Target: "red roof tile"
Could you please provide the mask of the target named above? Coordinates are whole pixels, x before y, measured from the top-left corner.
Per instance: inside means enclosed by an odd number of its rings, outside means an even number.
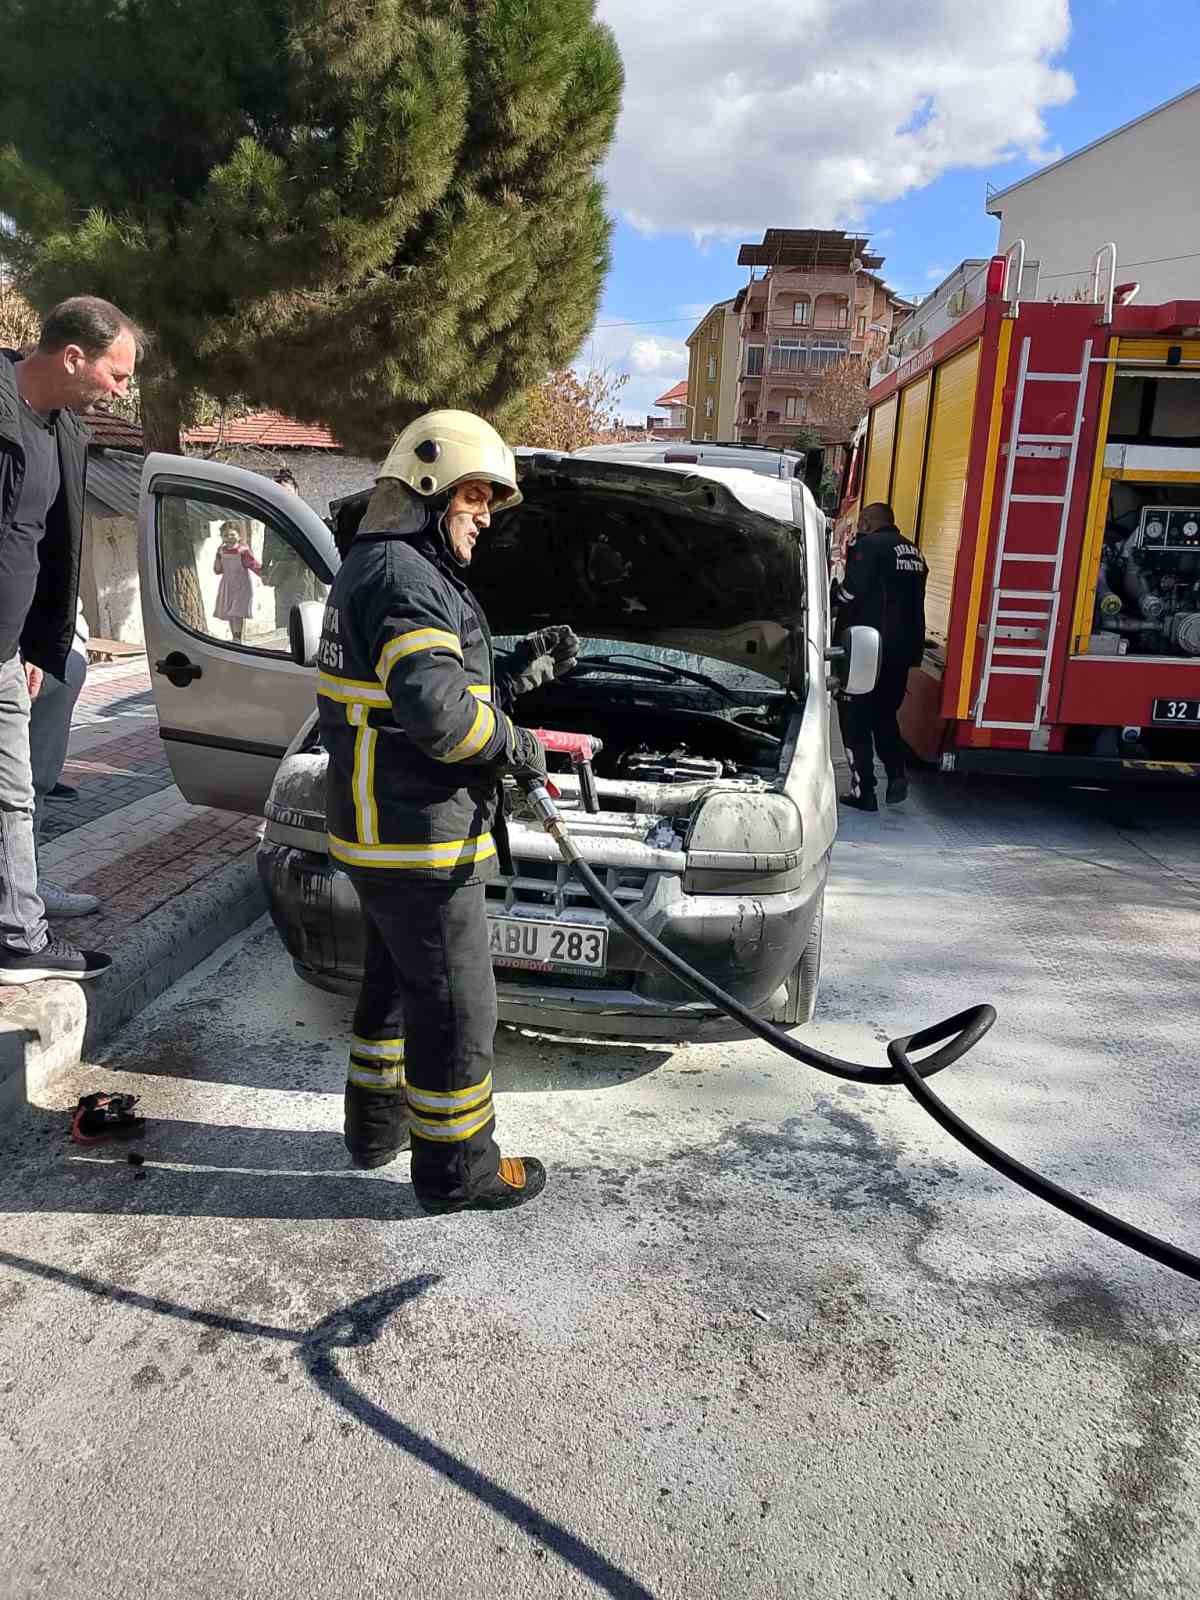
[[[185,431],[182,437],[185,444],[193,445],[215,444],[219,437],[224,446],[242,445],[268,449],[319,449],[340,451],[342,447],[325,427],[298,422],[273,411],[261,411],[227,422],[222,430],[216,425],[199,426]]]
[[[688,390],[687,380],[683,379],[656,400],[653,405],[661,407],[681,405],[686,402]]]

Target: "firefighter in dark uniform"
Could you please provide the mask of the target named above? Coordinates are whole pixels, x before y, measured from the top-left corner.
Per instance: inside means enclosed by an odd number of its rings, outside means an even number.
[[[381,1167],[411,1140],[413,1185],[427,1212],[508,1208],[533,1198],[545,1185],[544,1166],[532,1157],[502,1159],[494,1137],[491,1060],[498,1008],[488,944],[484,884],[497,870],[500,778],[544,776],[545,755],[535,735],[514,723],[505,709],[517,695],[572,668],[579,643],[568,628],[545,629],[497,664],[486,619],[464,581],[475,544],[495,515],[520,503],[512,452],[489,424],[465,412],[436,411],[409,425],[386,458],[370,503],[329,595],[319,654],[318,699],[322,741],[328,753],[327,823],[330,853],[355,883],[366,925],[365,976],[353,1023],[346,1097],[345,1142],[358,1166]]]
[[[925,634],[924,598],[928,569],[921,552],[898,531],[890,505],[874,502],[862,511],[856,535],[847,555],[846,570],[837,595],[837,637],[856,624],[876,628],[882,645],[880,671],[876,689],[869,695],[843,696],[839,703],[839,719],[852,782],[851,793],[838,797],[843,804],[868,812],[877,812],[875,757],[877,753],[887,775],[886,802],[897,805],[908,797],[904,748],[898,725],[898,712],[906,694],[910,669],[922,662]]]

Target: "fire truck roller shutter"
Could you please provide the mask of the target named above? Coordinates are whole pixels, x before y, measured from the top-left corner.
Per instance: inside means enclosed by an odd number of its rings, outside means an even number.
[[[978,342],[938,367],[934,378],[918,542],[929,568],[926,596],[926,631],[929,636],[946,643],[956,563],[960,542],[980,348]]]
[[[917,518],[924,463],[932,376],[927,374],[901,392],[890,501],[898,530],[916,543]]]
[[[898,397],[894,395],[871,412],[868,438],[867,461],[860,504],[864,507],[877,502],[887,502],[889,497],[896,426]]]

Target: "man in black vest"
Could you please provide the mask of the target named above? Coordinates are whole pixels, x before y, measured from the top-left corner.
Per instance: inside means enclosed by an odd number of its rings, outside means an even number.
[[[875,503],[865,507],[847,557],[846,571],[837,598],[837,635],[854,625],[867,625],[879,631],[882,647],[878,685],[870,695],[843,697],[839,704],[839,719],[852,781],[851,792],[839,797],[843,804],[867,812],[878,812],[874,763],[876,752],[888,775],[886,802],[896,805],[908,797],[904,752],[897,715],[906,693],[910,669],[922,662],[925,631],[924,600],[928,568],[919,550],[898,531],[890,505]]]
[[[0,350],[0,984],[22,984],[53,976],[86,980],[109,969],[110,956],[84,951],[50,936],[38,891],[29,736],[30,709],[45,672],[63,680],[75,636],[82,545],[88,434],[76,415],[125,394],[143,345],[142,335],[130,318],[106,301],[84,296],[63,302],[46,316],[37,348],[23,360],[17,351]]]

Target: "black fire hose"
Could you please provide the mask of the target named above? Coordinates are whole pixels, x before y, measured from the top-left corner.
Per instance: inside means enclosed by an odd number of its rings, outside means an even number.
[[[539,820],[598,905],[633,940],[674,977],[771,1046],[795,1060],[834,1077],[872,1085],[903,1084],[920,1105],[949,1135],[1004,1177],[1078,1221],[1149,1258],[1200,1282],[1200,1257],[1149,1234],[1095,1206],[1030,1169],[986,1140],[945,1105],[923,1080],[959,1060],[987,1033],[997,1018],[994,1007],[987,1004],[976,1005],[916,1033],[891,1041],[887,1048],[890,1068],[872,1067],[846,1061],[798,1042],[782,1029],[760,1017],[689,965],[647,930],[609,893],[570,837],[545,783],[521,784]],[[915,1062],[910,1054],[933,1046],[942,1046]]]

